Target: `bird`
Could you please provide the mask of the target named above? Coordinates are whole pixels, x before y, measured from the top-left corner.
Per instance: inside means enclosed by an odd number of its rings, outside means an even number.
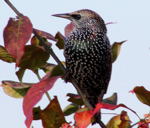
[[[87,9],[83,9],[68,13],[56,14],[52,15],[54,16],[67,19],[70,20],[72,25],[74,26],[70,32],[66,36],[64,40],[65,40],[64,47],[64,54],[66,62],[66,72],[69,80],[69,77],[73,78],[76,82],[78,87],[86,97],[89,103],[92,107],[93,108],[95,108],[97,103],[101,102],[105,93],[107,92],[107,90],[111,76],[112,67],[112,63],[111,48],[110,42],[107,36],[107,30],[106,25],[104,21],[101,16],[94,11]],[[67,82],[67,77],[66,80]]]

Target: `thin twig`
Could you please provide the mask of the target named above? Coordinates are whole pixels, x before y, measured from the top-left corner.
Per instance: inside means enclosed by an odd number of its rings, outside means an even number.
[[[39,81],[41,80],[41,78],[38,71],[34,71],[34,72],[36,75]],[[46,95],[49,101],[50,103],[51,101],[51,100],[50,96],[48,92],[45,92]]]
[[[38,71],[39,70],[33,72],[36,74],[36,75],[39,81],[41,80],[41,78],[38,72]]]
[[[116,113],[100,113],[103,114],[114,115],[119,115]]]
[[[45,92],[46,95],[49,101],[50,102],[51,102],[51,98],[48,92]]]
[[[131,128],[138,124],[140,121],[137,122],[130,126],[130,128]]]
[[[146,124],[146,118],[148,117],[143,118],[145,119],[139,119],[141,120],[137,122],[130,126],[130,128],[131,128],[138,124],[139,122],[144,121],[145,121]]]
[[[101,128],[106,128],[105,124],[100,120],[98,121],[100,122],[97,122]]]
[[[24,15],[20,13],[9,0],[4,0],[7,4],[16,14],[16,15],[20,17],[21,16],[22,16]]]

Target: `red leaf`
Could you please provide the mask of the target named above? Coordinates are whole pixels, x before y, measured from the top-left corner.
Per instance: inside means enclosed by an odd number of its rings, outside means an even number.
[[[40,30],[34,28],[34,32],[38,33],[37,34],[50,40],[56,41],[55,37],[50,34],[50,33]]]
[[[69,35],[73,30],[75,26],[72,22],[66,26],[65,29],[65,36]]]
[[[75,114],[74,118],[76,122],[76,125],[80,128],[86,128],[91,122],[91,120],[93,116],[93,111],[91,110],[87,111],[79,112],[75,113]]]
[[[71,124],[66,123],[63,123],[61,127],[62,128],[71,128],[73,127],[69,125]]]
[[[29,128],[33,119],[32,111],[33,107],[37,104],[42,97],[44,93],[48,91],[48,90],[52,88],[55,82],[59,77],[60,76],[50,77],[46,77],[48,76],[44,77],[39,83],[33,85],[28,92],[24,98],[23,103],[23,110],[26,117],[26,119],[25,123],[27,127],[28,128]]]
[[[101,108],[110,110],[114,110],[120,107],[123,107],[131,111],[135,114],[137,115],[137,113],[136,112],[125,105],[123,104],[114,105],[105,103],[98,103],[96,106],[96,107],[93,111],[94,116]]]
[[[74,116],[76,123],[77,126],[81,128],[86,128],[91,122],[92,117],[98,112],[99,112],[99,110],[103,108],[104,109],[114,110],[115,109],[119,107],[123,107],[128,109],[137,115],[136,112],[129,108],[123,104],[115,105],[104,103],[98,103],[96,106],[96,108],[92,110],[84,111],[75,113],[75,116]]]
[[[11,54],[16,60],[16,64],[18,65],[20,60],[24,53],[24,49],[25,45],[30,38],[32,31],[32,24],[29,19],[28,17],[24,16],[18,18],[17,19],[13,18],[10,18],[7,25],[4,30],[4,34],[3,32],[5,46],[9,54]]]
[[[131,90],[128,92],[134,94],[135,93],[134,90]]]
[[[138,124],[138,128],[149,128],[150,124],[150,114],[146,114],[145,113],[144,118],[143,120],[142,118]]]
[[[149,128],[149,123],[145,122],[146,121],[142,121],[138,123],[138,128]]]
[[[63,123],[61,127],[59,128],[79,128],[75,126],[71,126],[70,123]]]
[[[150,114],[145,114],[144,117],[145,117],[145,121],[150,124]]]

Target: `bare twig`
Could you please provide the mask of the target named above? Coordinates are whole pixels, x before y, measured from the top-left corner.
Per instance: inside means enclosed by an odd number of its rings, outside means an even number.
[[[103,114],[114,115],[119,115],[116,113],[100,113]]]
[[[41,78],[38,71],[39,70],[33,72],[36,74],[36,75],[39,81],[41,80]],[[48,92],[45,92],[45,94],[47,97],[49,101],[50,102],[51,102],[51,98]]]
[[[7,4],[16,14],[16,15],[20,17],[21,16],[22,16],[24,15],[20,13],[9,0],[4,0]]]
[[[100,120],[98,121],[100,122],[96,122],[100,125],[101,128],[106,128],[105,124]]]
[[[138,124],[140,121],[137,122],[130,126],[130,128],[131,128]]]
[[[148,117],[143,118],[145,119],[139,119],[141,120],[137,122],[130,126],[130,128],[134,127],[136,125],[142,121],[145,122],[146,125],[146,118]],[[150,112],[149,113],[150,115]]]
[[[48,92],[45,92],[46,97],[48,98],[49,102],[51,102],[51,98]]]

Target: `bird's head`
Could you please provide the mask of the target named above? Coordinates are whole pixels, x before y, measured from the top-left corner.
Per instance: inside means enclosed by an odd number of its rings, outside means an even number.
[[[73,22],[74,25],[78,28],[86,27],[90,27],[98,29],[101,29],[102,31],[106,31],[106,27],[104,22],[102,18],[95,12],[87,9],[84,9],[76,11],[69,13],[57,14],[51,15],[54,16],[67,19]]]

